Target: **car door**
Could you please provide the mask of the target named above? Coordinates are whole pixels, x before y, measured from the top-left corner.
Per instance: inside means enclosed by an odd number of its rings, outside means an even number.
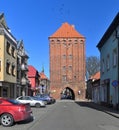
[[[25,102],[30,104],[30,106],[34,106],[34,101],[31,97],[27,96],[25,98]]]
[[[17,100],[24,104],[26,103],[26,100],[24,96],[22,96],[17,99]]]

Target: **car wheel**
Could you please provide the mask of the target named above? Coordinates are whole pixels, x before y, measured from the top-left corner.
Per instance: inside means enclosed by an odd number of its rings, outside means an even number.
[[[36,103],[35,105],[37,108],[41,107],[40,103]]]
[[[12,126],[14,122],[13,116],[9,114],[5,114],[1,115],[0,121],[1,125],[6,126],[4,127]]]

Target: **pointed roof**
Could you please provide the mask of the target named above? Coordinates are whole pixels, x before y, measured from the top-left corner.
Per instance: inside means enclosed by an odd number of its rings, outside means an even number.
[[[91,79],[98,80],[96,79],[100,79],[100,71],[96,72],[93,76],[92,74]]]
[[[43,71],[39,73],[40,77],[40,79],[48,79],[46,75],[45,75]]]
[[[37,72],[37,71],[32,65],[28,65],[28,77],[35,77]]]
[[[65,37],[70,38],[70,37],[73,38],[71,37],[76,38],[78,37],[79,38],[84,38],[84,36],[80,34],[80,33],[75,30],[74,25],[71,25],[66,22],[64,23],[63,23],[61,27],[53,34],[49,37],[52,38],[57,38],[61,37],[62,39],[62,37],[67,38]]]
[[[0,13],[0,23],[1,23],[7,28],[8,28],[5,20],[4,13]]]

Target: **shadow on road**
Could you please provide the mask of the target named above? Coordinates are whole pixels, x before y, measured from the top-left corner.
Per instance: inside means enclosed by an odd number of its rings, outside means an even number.
[[[82,107],[87,107],[98,110],[99,111],[101,111],[109,114],[118,118],[119,118],[119,111],[115,110],[116,109],[106,107],[99,104],[93,103],[95,102],[83,101],[75,101],[75,103],[76,103]]]
[[[18,125],[23,124],[27,124],[35,120],[34,119],[32,116],[30,119],[23,121],[17,122],[17,125],[20,124]]]

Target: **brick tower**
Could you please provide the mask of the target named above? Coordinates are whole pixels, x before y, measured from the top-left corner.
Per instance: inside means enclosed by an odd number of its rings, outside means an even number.
[[[63,23],[61,27],[53,34],[49,37],[50,61],[50,87],[52,96],[56,98],[56,99],[60,99],[63,93],[66,96],[70,95],[71,99],[75,100],[80,99],[84,99],[85,97],[85,37],[79,33],[75,30],[74,25],[71,25],[66,22],[67,23]]]

